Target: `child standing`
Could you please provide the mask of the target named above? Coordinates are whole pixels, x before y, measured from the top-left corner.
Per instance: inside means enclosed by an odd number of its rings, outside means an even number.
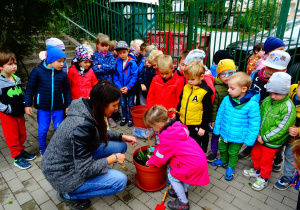
[[[212,106],[211,119],[211,128],[214,128],[214,124],[216,119],[217,113],[222,101],[223,101],[224,97],[228,95],[228,78],[236,72],[235,64],[233,60],[231,59],[224,59],[218,62],[217,71],[217,75],[214,83],[215,87],[215,99]],[[212,151],[209,156],[208,154],[207,160],[208,162],[212,162],[216,160],[217,158],[219,136],[216,136],[213,132],[211,140],[211,151]]]
[[[184,71],[186,67],[185,62],[185,60],[190,51],[188,50],[183,51],[181,54],[180,52],[179,58],[178,67],[175,71],[175,73],[179,74],[178,75],[183,77],[184,75]],[[184,80],[184,84],[186,84],[187,83],[185,77]]]
[[[220,152],[221,158],[211,163],[214,166],[228,166],[224,178],[229,181],[233,179],[235,168],[238,158],[238,154],[243,144],[249,146],[253,146],[259,132],[261,117],[260,119],[259,100],[259,92],[248,89],[251,83],[251,79],[250,76],[243,72],[238,72],[228,78],[229,95],[224,98],[218,110],[213,133],[220,136],[218,146]]]
[[[156,74],[160,74],[160,71],[157,64],[158,64],[158,59],[162,54],[163,56],[163,52],[162,51],[153,49],[148,56],[148,61],[152,66],[155,70]],[[148,47],[151,46],[150,44]],[[149,52],[151,50],[150,48]],[[146,55],[148,53],[147,51]],[[172,67],[173,69],[173,66]]]
[[[147,97],[147,108],[150,108],[155,105],[161,105],[168,109],[172,108],[176,109],[179,102],[179,98],[183,88],[183,79],[176,74],[173,74],[173,61],[171,56],[167,55],[160,55],[157,60],[157,67],[159,70],[160,74],[155,76],[152,81],[150,87]],[[153,50],[150,54],[149,57],[155,52],[157,50]],[[154,62],[150,62],[151,64]]]
[[[180,101],[177,108],[182,115],[180,118],[181,123],[187,125],[191,137],[196,140],[199,145],[203,150],[206,154],[209,139],[208,132],[208,124],[210,120],[211,112],[211,96],[213,92],[204,80],[205,68],[201,62],[197,61],[193,61],[185,68],[184,75],[188,82],[188,84],[184,86],[184,88],[180,96]]]
[[[210,68],[210,70],[213,76],[216,77],[217,75],[217,66],[221,60],[228,59],[233,59],[232,57],[227,50],[219,50],[216,52],[215,53],[213,57],[213,63]]]
[[[70,87],[68,81],[67,75],[65,72],[61,71],[63,67],[66,56],[64,52],[57,48],[49,45],[47,48],[47,58],[37,67],[33,69],[30,75],[26,90],[25,97],[25,110],[26,114],[31,115],[32,111],[33,98],[34,96],[34,106],[37,110],[38,132],[40,147],[39,149],[42,156],[45,151],[47,146],[46,142],[47,134],[52,118],[55,131],[64,119],[64,110],[66,107],[66,113],[71,102]]]
[[[68,74],[68,79],[70,86],[71,92],[71,96],[72,100],[79,99],[77,98],[83,97],[88,99],[90,96],[90,92],[93,86],[94,87],[98,82],[98,81],[94,73],[91,69],[91,62],[92,60],[86,49],[81,45],[80,45],[76,47],[75,52],[75,56],[73,60],[74,65],[70,67]]]
[[[189,136],[189,132],[186,126],[169,118],[167,109],[159,105],[156,105],[146,111],[144,118],[145,125],[153,128],[155,132],[160,132],[158,136],[160,139],[160,144],[154,151],[154,155],[150,157],[149,161],[146,163],[150,168],[155,167],[159,167],[169,162],[168,177],[173,189],[168,190],[169,196],[177,198],[173,201],[169,201],[167,204],[170,209],[187,210],[189,209],[189,203],[187,197],[188,185],[203,186],[210,183],[205,154],[196,142],[196,141]],[[175,111],[174,109],[169,111]]]
[[[254,54],[250,56],[247,62],[247,65],[246,70],[247,74],[251,75],[252,72],[256,70],[255,67],[258,60],[262,58],[265,52],[264,49],[264,45],[263,43],[260,43],[256,44],[253,48],[253,50]]]
[[[116,50],[119,56],[118,60],[116,62],[116,71],[114,75],[114,82],[118,87],[122,93],[122,98],[121,96],[120,102],[122,110],[122,118],[120,126],[124,126],[128,121],[128,127],[132,127],[133,125],[132,117],[130,113],[130,109],[134,106],[135,86],[138,79],[138,71],[135,57],[129,53],[129,49],[127,43],[124,41],[119,41],[116,46]]]
[[[6,51],[0,51],[0,72],[1,70],[0,79],[0,117],[2,128],[3,134],[7,145],[10,150],[11,156],[14,160],[14,165],[22,169],[26,169],[32,166],[28,161],[36,158],[36,156],[25,151],[25,146],[23,145],[26,139],[26,133],[24,113],[24,103],[23,105],[24,98],[22,86],[20,78],[15,75],[15,73],[17,70],[17,64],[16,57],[13,53]]]
[[[296,141],[295,141],[293,146],[292,149],[292,153],[294,158],[294,162],[291,164],[295,167],[296,171],[293,181],[294,190],[295,188],[298,192],[298,198],[296,210],[300,209],[300,184],[299,180],[300,166],[300,141],[298,140]]]
[[[284,145],[289,135],[289,128],[295,124],[296,116],[295,106],[289,98],[288,94],[290,90],[291,82],[291,76],[283,72],[275,72],[267,83],[266,88],[270,95],[263,102],[261,106],[261,127],[260,132],[257,138],[257,142],[254,144],[251,155],[254,167],[249,170],[242,170],[242,175],[249,177],[257,177],[257,181],[252,186],[253,189],[259,191],[264,189],[268,184],[268,179],[270,176],[272,169],[273,162],[276,152],[279,151],[280,147]]]
[[[112,75],[114,74],[115,70],[115,64],[116,64],[114,55],[109,51],[108,52],[110,42],[109,37],[106,35],[102,35],[97,37],[96,45],[98,50],[94,53],[93,58],[94,66],[93,64],[92,68],[98,80],[106,79],[112,82]]]

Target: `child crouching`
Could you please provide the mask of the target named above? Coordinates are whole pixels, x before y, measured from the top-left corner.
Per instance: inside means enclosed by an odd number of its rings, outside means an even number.
[[[260,96],[258,91],[250,90],[248,89],[251,83],[251,79],[250,76],[243,72],[239,72],[232,75],[228,78],[229,95],[224,98],[218,111],[213,131],[214,135],[220,135],[218,146],[220,152],[221,158],[211,163],[214,166],[228,166],[224,178],[229,181],[233,179],[235,168],[238,158],[239,152],[243,144],[250,146],[254,144],[259,131],[261,118],[260,117],[259,102]]]
[[[159,132],[160,144],[154,151],[154,155],[150,157],[149,161],[145,164],[151,167],[159,167],[166,164],[169,161],[170,170],[168,172],[168,177],[173,189],[168,190],[169,196],[177,198],[173,201],[169,201],[167,204],[170,209],[178,209],[185,210],[189,209],[189,203],[187,197],[187,186],[192,185],[201,186],[209,184],[210,180],[209,179],[208,169],[205,154],[196,141],[189,136],[189,132],[186,126],[169,118],[167,109],[160,105],[154,105],[153,107],[147,110],[144,116],[144,121],[146,126],[152,127],[154,131]]]

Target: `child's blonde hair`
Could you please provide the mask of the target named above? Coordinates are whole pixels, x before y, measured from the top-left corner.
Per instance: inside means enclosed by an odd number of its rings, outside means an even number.
[[[153,45],[148,45],[147,47],[146,45],[145,51],[148,52],[150,50],[159,50]]]
[[[203,64],[201,63],[203,62],[197,61],[193,61],[185,68],[184,75],[185,78],[196,77],[201,77],[201,75],[205,74],[205,68]]]
[[[109,51],[111,51],[115,50],[115,49],[117,42],[116,40],[113,40],[109,42]]]
[[[235,79],[238,79],[236,80],[238,84],[242,87],[244,87],[244,86],[248,88],[250,87],[251,83],[251,78],[247,73],[243,72],[239,72],[235,73],[229,77],[228,76],[228,81]]]
[[[160,55],[157,60],[157,65],[159,70],[171,70],[169,69],[173,70],[173,61],[171,56],[169,55]]]
[[[100,35],[98,35],[97,38],[96,42],[97,46],[99,44],[103,45],[101,44],[108,45],[110,44],[110,40],[108,36],[104,34]]]
[[[154,105],[154,106],[148,109],[145,113],[143,118],[145,126],[147,127],[151,127],[151,126],[156,124],[160,122],[166,123],[165,124],[169,122],[169,117],[168,113],[170,112],[173,112],[180,113],[175,110],[177,109],[172,108],[168,110],[164,107],[161,105]]]
[[[140,44],[145,43],[140,39],[136,39],[130,42],[130,47],[132,47],[132,48],[137,45],[142,45]]]
[[[154,61],[157,62],[158,57],[164,54],[163,53],[163,52],[159,50],[152,50],[148,57],[148,61],[150,62]],[[146,49],[148,47],[147,45]]]

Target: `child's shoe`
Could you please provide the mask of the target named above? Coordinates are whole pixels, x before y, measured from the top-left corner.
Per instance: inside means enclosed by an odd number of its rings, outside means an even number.
[[[268,181],[260,177],[257,177],[257,181],[252,185],[252,189],[257,190],[255,191],[260,191],[267,187],[268,183]]]
[[[124,117],[123,117],[121,121],[120,126],[124,126],[128,121],[128,119]]]
[[[181,202],[178,198],[173,201],[169,201],[167,204],[168,208],[172,210],[189,210],[189,203],[185,203]]]
[[[260,175],[260,173],[256,173],[258,172],[253,168],[252,168],[248,170],[243,170],[242,173],[244,176],[249,177],[259,177]]]
[[[218,159],[211,163],[213,166],[227,166],[228,165],[228,161],[227,163],[224,163],[220,160],[222,159]]]
[[[132,118],[129,118],[128,123],[128,127],[132,127],[133,126],[133,122]]]
[[[207,156],[207,162],[212,162],[218,159],[217,153],[211,153],[211,154]]]
[[[25,160],[22,156],[19,157],[14,159],[14,165],[20,168],[21,169],[26,169],[31,167],[31,164]]]
[[[36,155],[32,154],[29,153],[24,150],[22,150],[21,153],[22,157],[27,161],[34,160],[36,157]]]
[[[41,149],[39,150],[41,155],[42,156],[43,156],[46,150],[47,149]]]
[[[178,197],[174,189],[168,189],[168,194],[169,196],[174,198],[178,198]],[[188,192],[185,192],[187,199],[188,197]]]
[[[274,160],[273,165],[273,171],[276,172],[280,172],[282,169],[283,161],[281,161],[281,162],[277,164],[277,162],[276,164]]]
[[[117,126],[117,125],[113,119],[112,118],[108,118],[108,122],[110,127],[113,128]]]
[[[274,186],[276,189],[281,190],[285,190],[289,188],[292,184],[292,178],[288,178],[287,176],[282,176],[279,181],[276,182]]]
[[[230,167],[227,167],[225,177],[224,175],[225,180],[231,181],[234,177],[234,171],[236,170]]]

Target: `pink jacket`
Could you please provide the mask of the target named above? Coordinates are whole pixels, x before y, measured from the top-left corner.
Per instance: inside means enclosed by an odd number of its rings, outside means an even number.
[[[193,185],[200,186],[206,185],[210,183],[208,171],[207,162],[205,154],[196,141],[189,136],[189,132],[187,127],[183,124],[177,121],[171,125],[164,130],[158,135],[160,139],[160,143],[158,147],[154,150],[154,155],[149,160],[149,167],[159,167],[165,164],[169,161],[171,169],[170,174],[175,178],[185,183]]]

